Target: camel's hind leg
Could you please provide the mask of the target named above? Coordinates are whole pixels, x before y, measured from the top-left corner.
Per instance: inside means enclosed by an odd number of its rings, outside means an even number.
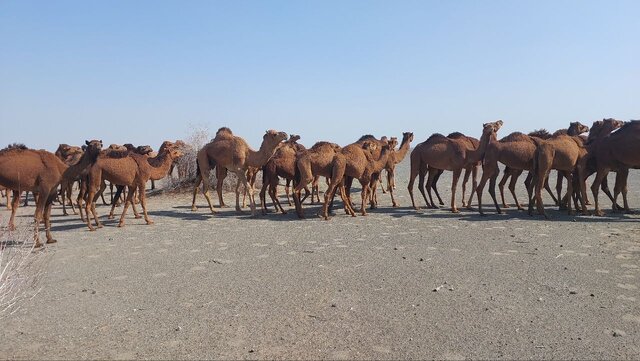
[[[19,206],[20,198],[20,191],[12,190],[13,195],[11,209],[11,214],[8,226],[9,231],[14,231],[15,229],[15,215]],[[9,192],[8,188],[7,190],[7,194]]]
[[[511,172],[511,168],[507,167],[506,167],[503,172],[503,176],[498,184],[498,186],[501,198],[503,208],[509,208],[510,206],[506,203],[504,193],[504,187],[506,183],[509,178],[513,179],[514,178]]]
[[[464,177],[462,183],[462,206],[465,208],[469,207],[466,202],[465,196],[466,192],[466,185],[471,174],[471,169],[467,168],[465,169],[464,170]]]
[[[121,216],[119,222],[118,227],[124,227],[125,223],[125,216],[128,209],[129,204],[133,204],[134,200],[133,198],[137,187],[138,186],[134,184],[134,185],[130,187],[125,200]],[[145,208],[147,207],[142,207]]]
[[[50,195],[45,205],[44,212],[43,216],[44,216],[45,233],[46,235],[47,240],[47,244],[56,243],[57,241],[52,237],[51,230],[51,223],[50,221],[51,209],[54,199],[54,197]]]
[[[154,223],[149,217],[148,215],[146,199],[146,194],[144,184],[143,182],[142,184],[138,185],[138,191],[140,202],[142,208],[145,221],[147,225],[150,225]],[[132,203],[132,208],[135,213],[135,208]],[[135,218],[139,218],[139,214],[138,216]]]
[[[197,208],[195,204],[196,202],[196,196],[198,192],[198,189],[203,180],[203,179],[199,173],[196,177],[195,182],[193,193],[193,197],[192,202],[191,211],[197,211]]]

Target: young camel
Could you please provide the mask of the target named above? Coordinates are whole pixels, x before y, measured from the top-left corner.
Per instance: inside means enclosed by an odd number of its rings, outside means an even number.
[[[361,198],[361,214],[366,217],[366,203],[370,195],[370,187],[374,174],[379,174],[384,168],[387,163],[389,155],[389,143],[383,145],[378,157],[376,157],[378,143],[373,141],[365,141],[351,144],[343,148],[337,153],[332,162],[331,182],[325,194],[322,215],[326,221],[329,217],[329,204],[336,192],[336,188],[340,187],[340,194],[346,210],[350,215],[355,216],[355,212],[349,196],[346,192],[345,178],[350,177],[353,179],[358,179],[362,187]]]
[[[263,182],[260,194],[262,213],[266,214],[267,210],[266,203],[266,192],[268,191],[276,211],[280,210],[283,215],[287,213],[283,208],[278,199],[277,192],[277,187],[279,183],[279,176],[289,181],[295,178],[296,158],[297,152],[305,149],[303,146],[297,143],[301,136],[292,134],[289,139],[280,146],[271,159],[264,165],[262,170],[263,174]],[[309,189],[305,186],[306,197],[309,193]],[[287,199],[289,196],[289,192],[287,189]]]
[[[242,183],[245,188],[249,190],[249,197],[252,216],[256,216],[256,208],[253,195],[254,192],[253,185],[249,184],[246,176],[248,167],[261,168],[273,155],[280,143],[288,138],[286,133],[273,130],[267,130],[264,136],[260,149],[257,152],[250,148],[244,139],[236,136],[212,141],[204,147],[198,153],[198,166],[203,182],[203,193],[209,205],[211,212],[215,214],[210,197],[208,179],[210,170],[212,166],[223,167],[237,175],[238,181],[236,187],[236,211],[241,212],[239,187]]]
[[[53,243],[57,241],[53,238],[50,231],[50,215],[52,203],[56,196],[59,185],[64,189],[84,170],[95,162],[102,147],[102,140],[86,141],[87,149],[78,163],[68,166],[52,153],[42,150],[34,150],[22,147],[0,151],[0,185],[12,190],[14,195],[12,213],[9,223],[9,229],[15,229],[14,219],[20,192],[28,190],[38,194],[35,213],[35,230],[34,235],[35,247],[40,247],[39,230],[40,221],[44,221],[47,243]]]
[[[332,165],[335,155],[340,152],[341,147],[334,143],[326,142],[322,141],[315,144],[310,148],[297,154],[295,174],[294,189],[292,192],[297,215],[301,219],[305,218],[301,198],[301,190],[310,183],[317,182],[318,177],[322,176],[328,179],[332,177]]]
[[[98,228],[103,227],[99,221],[95,207],[95,203],[99,196],[98,192],[104,180],[108,180],[116,185],[127,186],[129,189],[120,219],[118,227],[124,226],[124,220],[129,203],[133,205],[133,197],[136,190],[140,189],[139,195],[146,223],[153,224],[147,213],[145,187],[150,178],[160,178],[166,175],[173,161],[182,154],[172,142],[165,141],[161,146],[157,156],[153,158],[132,153],[126,153],[122,156],[117,158],[108,156],[99,158],[97,162],[92,166],[89,172],[86,201],[87,222],[88,228],[92,231],[96,230],[91,224],[91,214]]]
[[[621,177],[616,179],[616,185],[614,189],[614,204],[618,193],[622,193],[625,211],[629,209],[627,201],[627,178],[629,168],[640,168],[640,120],[633,120],[626,123],[617,131],[607,136],[602,138],[591,156],[595,162],[595,166],[597,171],[596,176],[591,186],[591,190],[593,194],[595,210],[594,214],[598,216],[603,216],[604,212],[600,209],[598,201],[598,191],[603,181],[611,170],[617,171]]]

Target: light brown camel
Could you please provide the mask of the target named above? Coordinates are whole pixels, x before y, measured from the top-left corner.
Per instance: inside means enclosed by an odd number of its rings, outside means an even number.
[[[72,166],[68,166],[52,153],[44,150],[34,150],[22,147],[0,151],[0,185],[12,190],[14,195],[12,214],[9,223],[10,230],[15,228],[14,219],[20,192],[28,190],[38,194],[35,213],[35,246],[40,248],[39,231],[39,223],[44,220],[47,243],[55,243],[50,231],[50,215],[52,203],[56,196],[59,185],[64,189],[84,170],[95,162],[102,146],[102,142],[97,140],[90,141],[86,141],[87,149],[80,161]]]
[[[326,221],[329,217],[329,203],[332,201],[338,187],[339,187],[341,198],[348,213],[355,217],[355,212],[349,196],[346,191],[345,177],[350,177],[353,179],[358,179],[362,187],[361,198],[361,206],[360,211],[363,216],[367,216],[366,205],[371,191],[370,187],[374,174],[378,174],[383,170],[387,163],[389,155],[389,143],[385,142],[380,152],[377,151],[378,142],[372,141],[365,141],[351,144],[343,148],[334,158],[332,164],[331,182],[325,194],[322,215]]]
[[[103,227],[99,221],[95,207],[95,203],[98,197],[98,192],[105,179],[117,185],[127,186],[129,189],[118,226],[124,226],[124,220],[129,203],[133,205],[133,199],[136,189],[140,189],[139,197],[146,223],[151,225],[153,221],[148,217],[146,202],[145,186],[150,178],[160,178],[166,175],[173,161],[182,155],[172,142],[166,141],[161,146],[157,156],[150,157],[128,152],[117,158],[111,156],[99,157],[95,164],[91,167],[89,172],[86,201],[87,222],[88,228],[92,231],[96,230],[91,224],[91,213],[98,228]]]
[[[267,210],[266,203],[266,192],[268,191],[277,213],[278,209],[283,214],[287,213],[283,208],[278,200],[277,189],[279,182],[279,177],[284,178],[288,182],[295,178],[296,160],[296,156],[299,151],[303,151],[307,148],[296,142],[300,139],[299,135],[291,134],[289,139],[275,151],[274,156],[262,167],[263,177],[263,182],[260,194],[262,213],[266,214]],[[305,187],[305,191],[307,195],[311,192]],[[287,198],[289,198],[289,191],[287,190]]]
[[[470,150],[465,142],[460,139],[451,139],[439,134],[434,134],[428,139],[420,150],[422,153],[419,158],[416,169],[412,166],[410,180],[414,179],[415,175],[419,173],[420,165],[426,163],[431,170],[433,168],[453,171],[453,177],[451,191],[451,210],[454,214],[459,212],[455,200],[457,185],[458,181],[463,169],[471,164],[472,165],[483,159],[487,146],[491,140],[495,140],[496,133],[504,123],[500,120],[483,124],[483,131],[478,148]],[[438,171],[430,171],[427,184],[432,184],[433,179]],[[412,187],[408,190],[412,191]]]
[[[481,164],[481,160],[476,163],[467,165],[464,169],[464,174],[462,184],[462,206],[471,209],[471,202],[473,195],[473,191],[477,185],[477,177],[478,169]],[[438,208],[431,195],[431,190],[434,191],[438,199],[440,205],[445,205],[441,198],[437,189],[437,183],[444,170],[428,167],[427,171],[431,172],[432,170],[436,172],[431,184],[427,184],[426,187],[431,205],[430,208]],[[469,151],[476,150],[479,146],[479,140],[473,137],[467,136],[459,132],[454,132],[447,135],[447,138],[458,140],[464,143]],[[466,187],[470,174],[472,179],[472,190],[470,194],[468,203],[465,196],[466,192]]]
[[[501,214],[502,212],[496,198],[495,187],[499,171],[498,162],[504,164],[511,172],[524,170],[531,171],[533,168],[533,162],[538,143],[542,142],[541,138],[534,137],[518,132],[514,132],[499,140],[491,140],[488,145],[483,162],[483,174],[476,190],[478,198],[478,210],[481,215],[485,215],[482,209],[482,194],[487,181],[490,180],[489,191],[495,206],[497,213]],[[524,210],[517,198],[514,190],[512,195],[518,209]],[[534,190],[529,186],[533,183],[529,182],[527,185],[528,192]],[[527,199],[531,199],[533,193],[528,193]],[[515,182],[512,188],[510,184],[510,190],[515,188]]]
[[[368,153],[371,153],[374,159],[379,159],[383,147],[386,146],[389,153],[390,153],[391,149],[397,145],[397,138],[394,137],[390,138],[383,136],[379,140],[372,135],[368,134],[359,138],[355,143],[363,145],[367,142],[375,145],[371,147],[367,146]],[[351,188],[354,178],[346,175],[344,186],[348,197],[351,201]],[[369,198],[371,201],[371,208],[373,209],[377,207],[377,201],[375,192],[375,188],[371,188],[371,195]],[[380,179],[380,172],[371,175],[372,179],[372,185],[376,187]],[[331,208],[333,205],[333,199],[332,197]]]
[[[82,156],[84,152],[82,148],[77,146],[71,146],[67,144],[60,144],[55,153],[54,154],[68,166],[75,164],[79,161]],[[69,183],[68,187],[65,189],[60,189],[59,194],[61,198],[61,203],[63,207],[63,215],[68,215],[66,210],[67,200],[69,206],[71,206],[73,213],[77,214],[72,201],[72,191],[73,185],[75,181]]]
[[[548,216],[545,212],[541,194],[541,190],[547,177],[552,169],[558,170],[568,181],[567,190],[568,195],[573,195],[573,175],[575,170],[579,179],[582,179],[584,171],[580,161],[587,154],[587,150],[584,146],[584,140],[577,136],[559,135],[546,140],[542,140],[538,143],[534,157],[533,168],[532,172],[533,176],[533,182],[528,188],[528,193],[531,194],[531,190],[535,185],[535,202],[537,207],[538,213],[548,218]],[[579,187],[582,196],[581,200],[583,210],[586,210],[584,203],[586,191],[583,187]],[[533,205],[533,200],[530,195],[529,202],[529,214],[532,215]],[[570,200],[567,204],[567,209],[569,214],[573,214]],[[561,195],[558,195],[558,199],[561,200]],[[584,183],[579,182],[580,186]]]
[[[297,154],[295,175],[294,188],[292,192],[297,215],[300,219],[305,218],[301,198],[301,190],[309,184],[313,182],[317,182],[318,177],[322,176],[326,178],[331,178],[333,160],[336,154],[340,153],[341,147],[334,143],[322,141],[316,143],[310,148]]]
[[[286,133],[273,130],[269,130],[265,132],[260,149],[256,151],[250,148],[244,139],[236,136],[228,137],[214,140],[202,148],[198,153],[198,166],[203,182],[203,193],[209,205],[211,212],[215,214],[210,197],[208,179],[210,170],[212,166],[223,167],[232,172],[239,178],[236,187],[236,211],[242,212],[240,205],[240,195],[239,188],[241,184],[249,191],[249,197],[252,216],[256,216],[256,208],[253,195],[254,191],[253,186],[249,184],[246,176],[248,167],[261,168],[273,155],[280,143],[288,138]]]
[[[627,199],[627,178],[629,168],[640,168],[640,120],[633,120],[626,123],[617,131],[601,139],[596,148],[590,155],[593,159],[597,172],[591,188],[593,194],[595,207],[594,214],[598,216],[603,216],[604,212],[600,209],[598,201],[598,190],[601,184],[610,171],[617,171],[621,177],[616,177],[616,185],[614,189],[614,205],[618,193],[622,193],[625,210],[629,210]]]

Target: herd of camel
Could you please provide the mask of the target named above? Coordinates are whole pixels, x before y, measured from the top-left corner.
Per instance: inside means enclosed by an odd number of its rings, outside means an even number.
[[[254,151],[243,138],[235,135],[229,128],[222,127],[208,144],[196,151],[182,141],[164,141],[156,153],[148,146],[112,145],[104,149],[101,140],[86,141],[82,147],[61,144],[55,152],[30,149],[18,143],[0,150],[0,189],[6,193],[7,205],[12,211],[8,229],[14,229],[14,218],[22,192],[32,192],[36,201],[35,216],[35,243],[40,246],[39,233],[40,223],[44,221],[47,243],[55,243],[50,230],[51,205],[57,200],[62,204],[64,215],[68,204],[75,211],[72,194],[74,184],[78,182],[76,202],[81,217],[91,231],[102,227],[96,211],[96,202],[102,197],[108,182],[118,190],[112,197],[110,219],[122,195],[126,194],[118,226],[123,226],[127,208],[131,206],[136,218],[141,218],[134,205],[139,201],[147,224],[153,224],[147,213],[145,190],[147,182],[162,179],[178,168],[178,177],[188,177],[183,155],[188,152],[197,153],[195,186],[193,193],[192,210],[196,211],[196,198],[200,185],[211,212],[215,213],[209,190],[209,174],[215,169],[218,182],[217,189],[220,206],[224,206],[221,183],[229,171],[237,175],[236,196],[236,210],[240,211],[240,187],[248,197],[252,214],[256,214],[254,185],[258,172],[262,170],[262,187],[259,194],[263,213],[267,212],[267,191],[277,212],[286,213],[279,201],[277,191],[280,179],[286,180],[286,195],[290,205],[289,186],[298,217],[304,218],[303,202],[311,195],[311,203],[320,202],[318,187],[319,177],[325,177],[327,185],[320,215],[328,220],[335,195],[339,194],[346,213],[355,217],[356,209],[351,200],[350,189],[355,178],[362,187],[359,213],[366,215],[367,204],[376,209],[378,203],[376,190],[382,183],[381,173],[386,170],[387,186],[381,190],[390,194],[393,208],[399,206],[394,196],[395,182],[395,168],[410,152],[413,133],[404,132],[401,139],[366,135],[355,142],[343,147],[331,142],[318,142],[308,149],[298,143],[299,136],[271,130],[266,131],[259,149]],[[473,194],[477,194],[478,211],[483,215],[482,196],[486,181],[497,212],[502,213],[495,192],[500,162],[506,167],[499,185],[502,207],[508,207],[503,195],[506,182],[518,208],[524,210],[515,193],[515,184],[524,170],[529,171],[525,181],[530,215],[536,205],[538,213],[545,215],[541,194],[543,188],[547,190],[557,206],[572,213],[572,203],[586,215],[588,202],[586,179],[595,173],[591,187],[596,215],[604,215],[598,201],[599,188],[611,199],[614,211],[630,211],[627,199],[627,179],[630,168],[640,168],[640,121],[619,121],[612,118],[594,122],[590,128],[578,122],[571,122],[569,128],[550,133],[542,129],[528,134],[514,132],[498,140],[497,133],[504,123],[500,120],[483,124],[480,140],[457,132],[448,135],[434,134],[411,150],[410,155],[411,168],[408,189],[413,207],[418,210],[413,192],[415,178],[419,177],[419,189],[428,207],[437,208],[432,196],[432,190],[443,206],[436,184],[443,171],[452,171],[451,212],[458,212],[456,199],[457,185],[463,170],[462,193],[462,207],[471,208]],[[556,195],[550,189],[548,181],[551,170],[557,170]],[[612,171],[616,173],[614,192],[610,192],[607,183],[607,174]],[[469,175],[473,180],[468,201],[465,196]],[[563,198],[562,191],[564,178],[568,187]],[[621,192],[623,200],[622,208],[616,201]],[[478,183],[477,178],[479,167],[483,172]]]

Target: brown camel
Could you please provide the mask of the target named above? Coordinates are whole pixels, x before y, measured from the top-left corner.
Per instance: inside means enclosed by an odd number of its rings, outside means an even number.
[[[38,194],[35,213],[35,247],[41,246],[39,238],[39,223],[44,220],[47,243],[55,243],[50,231],[50,215],[52,203],[56,196],[58,185],[65,189],[83,170],[95,163],[102,146],[102,142],[97,140],[86,141],[87,149],[78,163],[68,166],[52,153],[44,150],[34,150],[22,147],[0,151],[0,185],[12,190],[14,195],[12,214],[9,223],[10,230],[15,228],[14,219],[20,192],[24,190],[29,190]]]
[[[482,135],[480,139],[478,148],[472,150],[468,147],[466,142],[461,139],[451,139],[439,134],[435,134],[430,137],[419,150],[422,153],[412,158],[412,162],[409,191],[412,198],[412,181],[415,177],[426,164],[431,169],[440,169],[453,171],[453,177],[451,190],[452,194],[451,199],[451,210],[454,214],[459,212],[455,201],[456,190],[458,181],[463,169],[478,162],[483,159],[487,145],[496,138],[496,133],[504,123],[500,120],[484,124]],[[430,170],[427,189],[428,189],[438,171]]]
[[[84,152],[82,148],[75,146],[71,146],[67,144],[60,144],[55,153],[54,154],[68,166],[78,163]],[[61,203],[63,207],[63,215],[68,215],[66,208],[67,203],[65,200],[65,196],[68,201],[68,205],[72,207],[71,208],[74,214],[77,214],[72,201],[72,189],[75,182],[70,182],[66,189],[60,189],[59,195],[61,196]]]
[[[340,153],[341,147],[334,143],[322,141],[315,143],[312,147],[297,154],[295,176],[294,189],[292,193],[297,214],[299,218],[305,218],[301,198],[301,190],[310,183],[317,182],[318,177],[322,176],[326,178],[331,178],[333,160],[336,154]]]
[[[465,170],[462,183],[462,206],[471,209],[471,202],[473,195],[473,191],[477,185],[477,177],[478,169],[481,164],[481,160],[474,164],[469,164],[463,169]],[[434,191],[438,199],[440,205],[445,205],[441,198],[437,189],[437,183],[444,170],[428,167],[428,172],[435,171],[436,173],[431,184],[427,184],[426,187],[431,205],[430,208],[438,208],[432,198],[431,194],[431,190]],[[458,140],[464,143],[469,151],[476,150],[479,146],[479,140],[473,137],[467,136],[459,132],[454,132],[447,135],[447,138]],[[468,203],[465,196],[466,192],[466,187],[470,174],[472,178],[472,190],[470,194]]]
[[[226,207],[223,197],[223,190],[224,180],[227,175],[227,169],[223,167],[217,167],[211,163],[210,170],[215,168],[216,174],[216,191],[218,195],[219,203],[221,208]],[[199,187],[202,183],[203,179],[201,175],[199,166],[196,158],[196,178],[193,193],[191,210],[196,212],[197,208],[195,202]],[[227,127],[222,127],[217,130],[215,137],[210,141],[213,142],[218,140],[227,139],[233,139],[234,136],[231,130]]]
[[[503,208],[509,208],[510,206],[506,203],[504,195],[504,187],[508,179],[511,178],[508,188],[513,197],[516,202],[516,205],[519,210],[525,210],[519,203],[515,194],[515,188],[518,179],[524,170],[522,169],[513,169],[507,166],[504,170],[502,179],[498,184]],[[528,137],[535,137],[539,139],[548,139],[554,136],[545,129],[541,129],[528,133]],[[547,180],[545,183],[545,188],[556,204],[558,203],[557,199],[551,190]],[[530,184],[531,178],[528,176],[525,184]],[[509,139],[508,136],[502,139]]]
[[[587,154],[587,150],[584,146],[584,141],[581,137],[564,135],[560,134],[547,140],[542,140],[538,142],[534,158],[532,174],[533,174],[533,182],[528,188],[528,193],[531,194],[531,190],[535,185],[535,200],[538,212],[548,218],[546,212],[545,214],[541,193],[545,181],[552,169],[558,170],[568,181],[567,190],[568,195],[573,195],[573,175],[576,170],[578,179],[582,179],[584,171],[580,161]],[[579,187],[582,196],[581,200],[583,210],[586,210],[584,202],[586,191],[583,187]],[[530,195],[529,202],[529,214],[532,214],[533,206],[533,200]],[[567,204],[568,213],[573,214],[570,200]],[[558,193],[558,199],[561,200],[561,195]],[[580,185],[584,183],[579,182]]]
[[[146,223],[153,224],[152,220],[148,217],[146,203],[145,185],[151,177],[159,179],[166,175],[173,161],[182,155],[172,142],[165,141],[161,146],[157,156],[152,157],[126,152],[119,156],[114,154],[99,158],[89,171],[86,200],[87,224],[91,231],[96,230],[91,224],[91,213],[98,228],[103,227],[99,221],[95,207],[95,203],[98,197],[98,192],[105,179],[115,184],[128,187],[129,189],[118,226],[124,226],[124,220],[129,203],[133,205],[133,197],[136,190],[140,189],[139,195]]]
[[[236,136],[215,139],[201,149],[198,153],[198,166],[203,182],[203,193],[209,205],[211,212],[215,214],[210,197],[208,180],[210,169],[214,166],[226,169],[234,173],[238,177],[238,181],[236,185],[236,211],[241,212],[239,187],[242,183],[245,188],[249,190],[249,197],[252,216],[256,216],[256,208],[253,195],[254,190],[252,185],[247,181],[247,171],[249,167],[260,168],[272,157],[280,143],[288,138],[287,133],[268,130],[263,137],[263,139],[260,149],[256,151],[250,148],[244,139]]]
[[[277,191],[277,187],[279,183],[279,177],[284,178],[288,183],[295,178],[296,160],[296,156],[299,151],[303,151],[307,148],[296,142],[300,139],[299,135],[291,134],[289,139],[278,148],[271,159],[263,167],[263,182],[260,194],[262,213],[266,214],[267,210],[266,203],[266,192],[268,191],[276,211],[280,210],[283,215],[287,213],[283,208],[278,199]],[[310,192],[308,188],[304,187],[307,197]],[[289,200],[289,191],[287,186],[286,193]]]
[[[483,174],[476,190],[478,198],[478,210],[481,215],[485,215],[482,209],[482,194],[487,180],[490,180],[489,191],[495,206],[497,213],[501,214],[502,212],[496,198],[495,191],[496,180],[499,173],[498,161],[503,164],[512,172],[525,170],[532,171],[533,167],[534,158],[538,143],[543,141],[539,138],[530,136],[517,132],[510,134],[499,141],[493,140],[489,142],[483,163]],[[514,191],[512,193],[515,202],[518,209],[524,209],[519,202]],[[534,190],[529,186],[533,183],[529,182],[527,185],[528,192]],[[529,193],[527,199],[531,199],[533,193]]]
[[[397,138],[394,137],[390,138],[383,136],[379,140],[372,135],[368,134],[361,137],[355,143],[363,145],[367,142],[375,145],[371,147],[367,145],[368,153],[372,154],[373,159],[377,159],[380,157],[383,147],[387,146],[387,150],[390,154],[392,148],[397,145]],[[371,208],[374,209],[377,207],[377,202],[375,190],[380,179],[380,173],[378,172],[371,175],[372,179],[371,183],[374,188],[371,188],[371,196],[369,197],[371,201]],[[351,188],[354,178],[346,175],[344,182],[346,193],[351,201]],[[333,197],[332,199],[331,208],[333,205]]]
[[[322,215],[326,221],[329,217],[329,204],[333,198],[338,187],[339,187],[341,198],[348,213],[355,217],[355,212],[349,196],[346,191],[346,177],[350,177],[353,179],[358,179],[362,187],[361,198],[361,214],[366,217],[366,203],[370,195],[371,190],[370,187],[374,174],[378,174],[383,170],[387,163],[389,155],[389,146],[388,141],[360,141],[349,145],[343,148],[337,153],[332,162],[331,182],[326,192],[323,206]],[[384,144],[380,152],[377,151],[378,144]]]
[[[626,123],[617,131],[600,139],[597,145],[589,155],[589,156],[595,164],[596,176],[591,186],[595,207],[594,214],[598,216],[604,215],[604,212],[600,209],[598,201],[598,191],[601,184],[610,171],[617,171],[619,175],[616,178],[616,184],[614,190],[614,204],[617,197],[618,193],[622,193],[625,210],[629,210],[627,199],[627,178],[629,168],[640,168],[640,120],[633,120]]]

